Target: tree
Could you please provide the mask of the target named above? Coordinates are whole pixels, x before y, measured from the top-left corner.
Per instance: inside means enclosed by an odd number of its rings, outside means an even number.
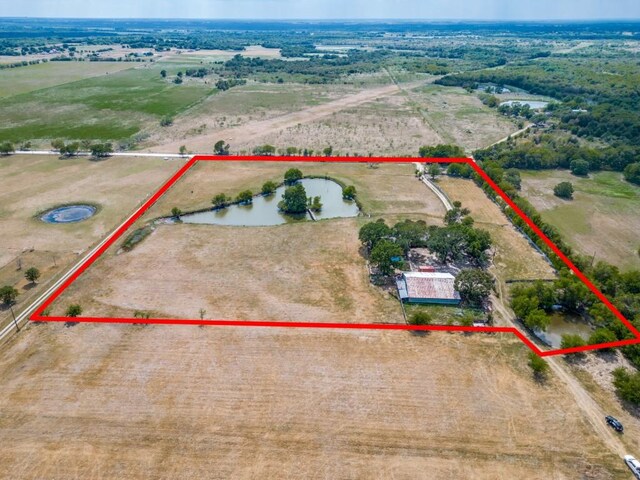
[[[588,343],[592,345],[613,342],[617,340],[616,334],[607,328],[598,328],[590,335]]]
[[[170,116],[164,116],[160,121],[160,126],[165,127],[171,126],[172,125],[174,121],[172,117]]]
[[[459,292],[463,301],[473,305],[479,305],[488,298],[492,290],[494,281],[492,276],[488,272],[478,269],[467,269],[459,273],[456,278],[454,284],[455,290]]]
[[[314,212],[320,212],[322,208],[321,198],[320,196],[316,196],[312,198],[314,199],[309,198],[308,201],[309,205],[309,209],[313,211]]]
[[[588,175],[589,171],[589,162],[579,159],[575,159],[570,164],[570,169],[573,174],[577,176],[584,176]]]
[[[624,400],[635,406],[640,405],[640,372],[631,372],[623,367],[619,367],[612,371],[614,379],[613,383],[616,389],[616,393]]]
[[[220,193],[213,197],[212,202],[215,207],[219,208],[223,208],[227,206],[230,201],[230,198],[226,195],[222,193]]]
[[[286,185],[291,185],[302,179],[303,176],[302,171],[296,168],[292,168],[288,170],[287,170],[284,175],[284,181]]]
[[[0,155],[8,155],[15,151],[14,145],[10,142],[3,142],[0,146]]]
[[[623,173],[625,180],[632,183],[640,185],[640,162],[636,162],[626,166]]]
[[[51,140],[51,145],[54,150],[56,150],[60,151],[65,145],[64,141],[60,139],[56,139],[52,141]]]
[[[289,156],[296,155],[298,152],[298,148],[296,147],[287,147],[286,150],[286,155]]]
[[[299,183],[286,188],[281,201],[277,204],[279,209],[286,213],[293,214],[300,214],[306,212],[307,206],[307,201],[306,190],[302,184]]]
[[[342,193],[343,199],[348,200],[354,200],[357,194],[355,186],[351,185],[347,186],[345,186],[342,191]]]
[[[419,311],[413,314],[410,318],[409,323],[413,324],[414,325],[430,325],[432,322],[432,318],[427,312]]]
[[[269,156],[275,154],[277,148],[273,146],[268,144],[264,144],[266,145],[259,146],[254,148],[253,151],[254,155]]]
[[[253,200],[253,195],[252,191],[248,190],[246,190],[239,193],[236,198],[236,201],[241,204],[251,204]]]
[[[59,150],[60,154],[69,157],[73,156],[77,154],[80,148],[80,144],[77,142],[71,142],[73,143],[64,144],[64,143],[60,146]]]
[[[325,148],[324,147],[323,152],[324,156],[329,157],[332,155],[333,151],[333,150],[332,146],[329,146]]]
[[[504,175],[504,180],[511,184],[516,190],[521,190],[521,179],[520,172],[515,169],[508,169]]]
[[[77,317],[81,315],[83,310],[81,306],[78,304],[70,304],[66,311],[66,316],[69,317]]]
[[[574,334],[563,334],[561,338],[561,348],[563,349],[581,347],[585,345],[585,341],[580,335]]]
[[[18,294],[18,290],[11,286],[7,286],[0,287],[0,298],[5,305],[10,306],[14,304],[17,298]]]
[[[228,143],[227,142],[226,144],[224,140],[220,140],[214,144],[214,153],[217,155],[228,155],[230,147]]]
[[[163,70],[160,71],[160,74],[162,78],[166,78],[167,74],[167,71],[163,69]]]
[[[264,196],[268,196],[272,195],[276,192],[277,186],[278,185],[274,182],[272,181],[268,181],[263,184],[261,192]]]
[[[173,207],[171,211],[172,216],[179,219],[179,218],[182,213],[181,209],[177,207]]]
[[[401,247],[392,241],[385,239],[381,239],[371,251],[371,260],[380,270],[383,274],[388,275],[392,273],[394,267],[395,267],[401,263],[396,260],[397,257],[402,257],[403,251]]]
[[[532,371],[535,378],[540,381],[544,380],[549,370],[549,366],[547,362],[537,354],[533,352],[528,352],[528,364]]]
[[[31,267],[25,271],[25,278],[31,282],[32,283],[36,283],[39,278],[41,274],[39,270],[35,267]]]
[[[187,147],[185,145],[181,145],[179,149],[179,154],[183,156],[186,155],[187,151]]]
[[[432,180],[435,180],[436,176],[437,176],[441,173],[441,169],[439,165],[436,163],[431,163],[429,166],[428,172],[431,177]]]
[[[423,146],[419,148],[419,156],[423,158],[460,158],[465,156],[463,149],[455,145],[448,145],[441,144],[434,146]]]
[[[561,182],[554,187],[554,195],[560,198],[569,199],[573,198],[574,189],[572,183],[568,182]]]
[[[383,219],[380,219],[375,222],[370,222],[362,226],[359,231],[359,240],[371,250],[381,240],[390,236],[392,232]]]
[[[173,81],[174,84],[179,85],[183,83],[182,74],[182,72],[178,72],[178,75]]]
[[[92,155],[97,158],[106,157],[113,153],[113,147],[111,143],[95,143],[90,145],[89,149]]]

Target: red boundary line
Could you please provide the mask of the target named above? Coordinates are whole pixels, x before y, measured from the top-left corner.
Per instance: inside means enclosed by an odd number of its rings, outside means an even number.
[[[543,357],[640,343],[640,332],[618,310],[608,299],[498,186],[471,158],[359,157],[293,157],[271,156],[212,156],[196,155],[189,160],[123,224],[119,227],[101,247],[97,250],[66,280],[46,299],[30,318],[31,321],[106,323],[178,325],[199,325],[337,329],[382,330],[513,333],[534,352]],[[433,325],[423,326],[392,324],[361,324],[260,321],[172,319],[153,319],[94,317],[45,317],[41,314],[134,223],[198,161],[235,162],[239,161],[278,162],[399,163],[464,163],[470,165],[474,170],[526,223],[567,266],[607,307],[633,334],[635,338],[618,341],[572,348],[545,351],[540,349],[515,327],[476,327]]]

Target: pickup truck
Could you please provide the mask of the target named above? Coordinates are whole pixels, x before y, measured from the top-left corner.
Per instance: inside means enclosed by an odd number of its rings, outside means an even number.
[[[640,479],[640,462],[632,456],[627,454],[624,458],[624,460],[627,465],[637,479]]]

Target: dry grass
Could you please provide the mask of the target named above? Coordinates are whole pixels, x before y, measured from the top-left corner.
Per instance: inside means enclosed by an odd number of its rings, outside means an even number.
[[[2,472],[11,479],[116,478],[355,478],[600,479],[629,478],[623,463],[600,443],[561,384],[553,379],[544,387],[533,381],[525,367],[514,368],[512,364],[524,364],[526,350],[515,338],[502,336],[439,334],[416,336],[401,332],[350,332],[220,327],[216,328],[104,325],[79,324],[71,328],[47,324],[32,327],[0,351],[0,432]]]
[[[158,316],[178,318],[198,318],[200,308],[206,310],[206,318],[237,320],[262,320],[318,322],[377,323],[401,323],[403,319],[398,301],[370,285],[364,259],[359,254],[358,222],[355,218],[270,227],[222,227],[206,225],[160,225],[151,236],[129,253],[108,254],[95,265],[56,302],[53,314],[63,314],[68,303],[79,303],[87,316],[123,315],[131,317],[135,310],[152,312]]]
[[[491,234],[495,249],[494,262],[496,273],[501,280],[519,280],[550,279],[554,278],[553,270],[540,254],[535,251],[526,240],[513,226],[497,205],[488,199],[484,192],[470,180],[466,180],[446,177],[440,177],[438,184],[453,201],[458,200],[462,202],[463,206],[469,208],[477,226],[486,229]]]
[[[0,177],[3,187],[0,194],[0,279],[5,284],[16,285],[24,294],[18,298],[18,308],[52,278],[67,267],[78,255],[103,237],[117,225],[151,192],[158,188],[170,173],[178,168],[178,164],[157,159],[148,159],[115,157],[99,162],[91,161],[85,158],[59,159],[54,157],[25,155],[0,158]],[[35,215],[58,204],[90,202],[100,205],[100,211],[93,217],[77,224],[57,225],[45,224]],[[21,280],[22,272],[16,272],[17,258],[22,258],[23,269],[36,265],[43,273],[38,287],[25,290]],[[6,312],[1,312],[2,319],[7,317]]]

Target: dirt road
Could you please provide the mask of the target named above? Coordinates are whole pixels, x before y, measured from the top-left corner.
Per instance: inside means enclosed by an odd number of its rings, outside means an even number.
[[[149,148],[149,151],[159,152],[178,151],[179,147],[187,142],[191,151],[198,152],[210,152],[216,141],[222,139],[233,144],[237,144],[262,137],[297,125],[311,122],[328,116],[336,112],[354,107],[385,97],[399,93],[400,89],[396,84],[369,89],[328,102],[324,104],[315,106],[298,111],[262,120],[255,121],[239,126],[219,130],[202,135],[195,136],[169,143],[157,145]],[[407,89],[421,85],[425,82],[416,82],[406,85]]]

